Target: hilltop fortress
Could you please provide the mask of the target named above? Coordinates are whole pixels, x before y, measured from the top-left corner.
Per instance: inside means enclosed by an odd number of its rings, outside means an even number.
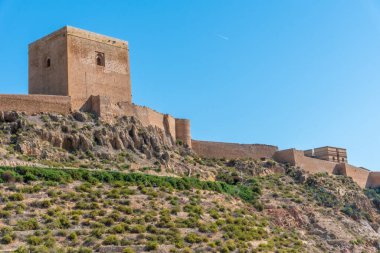
[[[110,121],[116,116],[133,116],[139,119],[144,126],[153,126],[159,128],[174,141],[179,141],[190,148],[200,156],[210,158],[224,158],[228,159],[245,158],[261,159],[266,158],[271,158],[279,162],[288,163],[294,166],[298,166],[311,173],[322,172],[333,174],[349,176],[362,187],[380,187],[380,172],[371,172],[365,169],[349,165],[345,149],[330,147],[325,147],[304,151],[293,149],[279,151],[276,146],[256,144],[239,144],[191,140],[190,121],[186,119],[177,119],[168,114],[163,114],[146,107],[133,104],[132,100],[128,43],[125,41],[101,35],[76,28],[67,26],[34,42],[29,45],[29,95],[0,95],[0,111],[22,111],[28,114],[43,112],[51,112],[65,114],[75,111],[91,112],[105,120]]]

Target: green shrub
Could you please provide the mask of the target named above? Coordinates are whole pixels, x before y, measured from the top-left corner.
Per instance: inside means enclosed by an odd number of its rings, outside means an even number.
[[[156,250],[158,247],[158,242],[156,241],[148,241],[145,246],[145,250],[148,251]]]
[[[27,242],[29,245],[38,246],[36,245],[41,245],[43,242],[43,238],[38,236],[32,235],[27,238]]]
[[[78,251],[78,253],[92,253],[93,252],[92,249],[85,247],[80,247]]]
[[[4,235],[1,239],[1,243],[4,244],[10,244],[13,240],[12,236],[9,234]]]
[[[2,175],[6,172],[13,175],[15,179],[20,178],[21,181],[25,179],[26,174],[34,176],[36,180],[40,180],[51,181],[61,183],[66,183],[74,180],[78,180],[91,183],[98,182],[103,182],[110,183],[119,181],[124,183],[148,187],[152,186],[157,187],[173,188],[179,190],[189,190],[193,188],[201,190],[216,191],[214,192],[224,193],[241,198],[245,201],[253,203],[256,201],[261,192],[260,186],[255,179],[247,180],[246,187],[240,184],[236,185],[230,185],[224,182],[214,181],[200,181],[199,179],[186,177],[182,178],[156,176],[138,173],[125,173],[114,171],[93,171],[82,169],[62,169],[42,168],[26,167],[20,166],[14,167],[0,166],[0,172]],[[98,209],[99,206],[84,206],[93,209]]]
[[[36,230],[40,228],[38,221],[34,218],[30,218],[32,219],[22,220],[17,221],[16,226],[16,230],[24,231],[27,230]]]
[[[97,238],[101,238],[102,236],[105,232],[105,230],[100,228],[95,228],[97,229],[93,229],[90,234],[95,237]]]
[[[50,200],[43,200],[39,201],[36,201],[31,203],[31,206],[38,208],[48,208],[52,205]]]
[[[366,189],[365,192],[366,196],[370,199],[379,212],[380,212],[380,186],[379,188],[373,189]]]
[[[114,235],[110,235],[108,236],[103,240],[102,244],[105,245],[119,245],[119,241],[118,238]]]
[[[124,247],[123,253],[135,253],[135,252],[132,248],[128,247],[126,247],[125,249]]]
[[[0,212],[0,218],[9,218],[11,216],[11,212],[10,211],[2,210]]]
[[[78,241],[78,237],[77,233],[73,232],[71,233],[67,236],[67,239],[74,242]]]
[[[372,221],[372,220],[369,214],[363,210],[358,207],[355,203],[351,204],[346,204],[341,210],[343,213],[355,220],[359,220],[362,218],[364,218],[370,221]]]
[[[0,178],[2,182],[6,183],[10,183],[16,181],[16,173],[14,171],[10,171],[6,170],[1,172],[1,176]]]
[[[309,191],[314,199],[319,205],[332,208],[339,204],[339,202],[335,195],[332,194],[325,189],[324,188],[316,187],[308,187]]]
[[[118,224],[114,226],[111,228],[112,233],[116,233],[120,234],[124,232],[125,232],[125,226],[121,224]]]
[[[28,249],[24,246],[22,246],[18,247],[15,251],[15,253],[28,253],[31,251],[27,250]]]
[[[22,201],[24,198],[22,194],[20,193],[16,193],[8,196],[9,200],[14,201]]]
[[[71,226],[70,220],[65,216],[58,216],[60,217],[56,220],[56,224],[58,228],[65,229],[70,228]]]
[[[195,243],[201,243],[203,240],[203,238],[199,235],[195,233],[190,233],[186,235],[184,239],[187,242],[192,244]]]
[[[146,227],[142,225],[134,225],[136,226],[131,226],[129,227],[129,231],[132,233],[142,233],[146,232]]]

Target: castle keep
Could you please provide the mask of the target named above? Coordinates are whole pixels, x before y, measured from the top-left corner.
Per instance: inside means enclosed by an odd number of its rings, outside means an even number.
[[[29,45],[29,95],[0,95],[0,111],[22,111],[27,113],[52,112],[66,114],[77,110],[94,113],[105,120],[111,121],[116,116],[133,116],[139,119],[144,126],[152,126],[161,129],[164,134],[173,141],[180,141],[202,157],[234,159],[239,158],[251,158],[255,159],[272,158],[279,162],[288,163],[294,166],[298,166],[311,173],[322,172],[349,176],[362,187],[380,187],[380,172],[371,172],[365,169],[347,164],[347,154],[345,149],[330,147],[325,147],[303,151],[292,149],[279,151],[276,146],[257,144],[240,144],[191,140],[190,121],[186,119],[177,119],[168,114],[163,114],[144,106],[139,106],[132,103],[131,85],[128,42],[76,28],[66,26],[61,29],[34,42]]]
[[[29,94],[40,94],[49,95],[70,96],[71,100],[71,108],[74,110],[86,109],[85,105],[90,96],[107,96],[112,103],[124,102],[131,103],[131,87],[128,46],[127,42],[85,31],[71,27],[65,27],[29,45]]]

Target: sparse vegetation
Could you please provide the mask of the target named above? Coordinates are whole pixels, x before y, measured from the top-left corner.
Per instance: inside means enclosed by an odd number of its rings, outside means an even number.
[[[137,252],[137,245],[144,245],[144,251],[155,251],[163,244],[173,245],[173,249],[189,252],[194,248],[198,248],[205,252],[212,246],[219,252],[243,251],[254,248],[245,244],[251,241],[270,240],[276,241],[277,236],[269,231],[269,223],[263,218],[254,214],[255,210],[251,203],[260,195],[253,191],[253,187],[245,188],[241,185],[229,185],[223,182],[206,182],[191,178],[180,178],[162,177],[140,174],[124,174],[119,172],[58,169],[18,167],[14,168],[0,167],[0,175],[5,172],[10,173],[16,178],[11,188],[9,183],[0,185],[4,196],[16,196],[4,205],[10,210],[17,208],[17,204],[11,206],[10,203],[17,203],[27,199],[34,198],[31,203],[23,207],[24,211],[15,225],[9,225],[2,236],[2,243],[7,246],[17,241],[25,243],[17,251],[45,252],[47,248],[61,253],[66,248],[76,249],[76,252],[87,252],[104,247],[117,246],[125,247],[123,252]],[[242,200],[227,208],[211,200],[219,196],[227,197],[232,195]],[[3,219],[16,217],[16,213],[4,210]],[[25,238],[16,236],[21,231],[32,231],[31,235]],[[271,249],[286,249],[285,245],[278,244],[271,246]],[[23,192],[22,197],[14,195]],[[24,175],[28,175],[27,183]],[[186,232],[181,235],[183,228]],[[251,211],[244,211],[247,207]],[[39,195],[44,195],[43,200]],[[208,217],[204,222],[204,217]],[[302,249],[302,244],[298,247]]]

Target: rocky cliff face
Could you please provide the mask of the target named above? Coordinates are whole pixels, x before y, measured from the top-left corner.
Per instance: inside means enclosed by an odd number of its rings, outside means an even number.
[[[160,129],[152,127],[144,128],[139,121],[132,117],[122,117],[117,119],[113,125],[102,122],[88,114],[77,112],[67,116],[55,114],[41,114],[30,116],[15,112],[0,112],[0,141],[3,148],[2,155],[7,157],[19,154],[16,157],[28,160],[46,160],[70,164],[79,159],[91,162],[94,166],[96,162],[113,161],[129,164],[135,159],[140,159],[158,164],[167,164],[170,158],[169,151],[175,150],[175,143],[170,136],[165,135]]]

